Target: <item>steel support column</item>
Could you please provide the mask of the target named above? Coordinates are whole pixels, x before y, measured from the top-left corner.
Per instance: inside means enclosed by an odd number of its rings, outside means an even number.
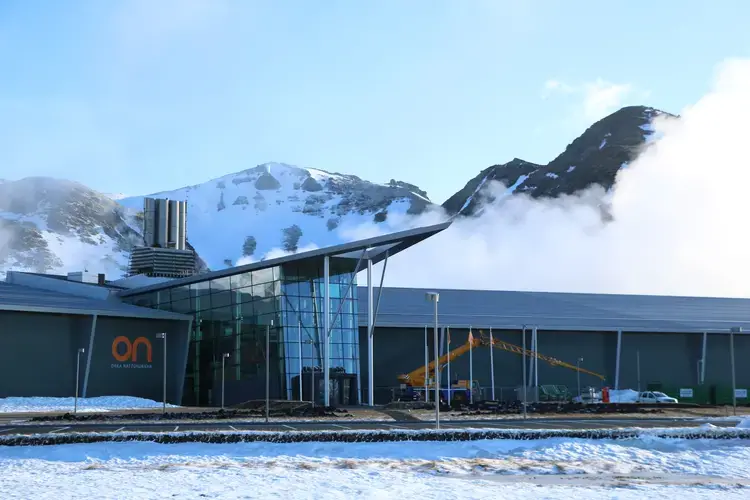
[[[616,361],[615,372],[615,390],[619,390],[620,372],[621,351],[622,337],[622,330],[618,330],[617,333]]]
[[[429,363],[428,338],[428,327],[429,326],[425,325],[425,350],[424,355],[425,355],[424,359],[425,363],[425,381],[424,385],[425,395],[425,402],[429,402],[429,392],[428,388],[429,384],[429,371],[428,367]]]
[[[528,387],[533,387],[535,383],[535,377],[534,377],[536,362],[536,358],[532,356],[529,361],[528,380]],[[537,331],[536,327],[532,327],[531,332],[531,344],[530,351],[537,353]]]
[[[367,319],[368,323],[367,327],[368,337],[367,335],[368,345],[368,404],[374,407],[374,354],[373,350],[374,346],[373,332],[374,322],[374,305],[372,271],[372,261],[369,257],[367,260],[367,285],[368,315]]]
[[[490,360],[491,382],[491,400],[495,401],[495,381],[494,358],[494,342],[492,329],[490,326],[489,330],[490,342]]]
[[[371,259],[368,259],[368,311],[368,321],[371,325],[370,334],[368,337],[370,360],[368,368],[368,378],[371,382],[371,387],[370,394],[372,394],[372,399],[370,399],[370,406],[374,406],[374,326],[376,322],[383,291],[383,284],[389,256],[389,252],[386,250],[382,269],[377,299],[374,305],[374,312],[370,318],[370,311],[372,311],[373,293],[371,282],[372,275],[371,270]]]
[[[528,391],[526,373],[526,360],[527,356],[526,343],[526,326],[524,326],[522,330],[522,350],[523,354],[522,359],[523,396],[522,400],[523,404],[523,414],[524,420],[527,416],[527,397]]]
[[[539,360],[535,356],[534,360],[535,372],[535,384],[537,387],[537,402],[538,400],[538,387],[539,383],[538,378],[538,364]],[[538,342],[538,331],[537,327],[534,327],[535,347],[535,352],[539,353]]]
[[[702,345],[701,371],[700,372],[700,383],[702,386],[705,382],[706,365],[707,345],[707,332],[703,332]]]
[[[324,404],[326,407],[330,406],[330,344],[328,332],[330,331],[330,258],[327,254],[324,258],[324,302],[323,306],[324,314],[323,342],[324,356]]]
[[[89,341],[85,371],[85,372],[82,390],[82,397],[85,398],[87,397],[87,391],[92,357],[94,341],[96,330],[96,326],[98,317],[96,314],[92,316],[92,323],[90,331]]]

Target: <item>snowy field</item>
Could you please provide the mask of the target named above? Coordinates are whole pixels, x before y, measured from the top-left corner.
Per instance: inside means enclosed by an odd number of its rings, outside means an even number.
[[[0,447],[0,488],[4,499],[111,498],[269,498],[292,499],[315,498],[437,498],[446,499],[499,498],[606,499],[679,498],[683,500],[702,498],[740,499],[750,497],[750,440],[668,440],[645,436],[637,439],[613,441],[554,439],[539,441],[506,441],[378,443],[356,444],[330,443],[271,444],[251,443],[218,445],[196,444],[161,445],[152,443],[110,443],[32,447]]]
[[[10,397],[8,398],[0,398],[0,413],[24,413],[47,412],[73,412],[74,406],[74,398],[28,397]],[[146,399],[126,396],[104,396],[106,397],[78,398],[78,412],[106,412],[116,410],[162,408],[162,403]],[[167,404],[170,409],[177,406]]]

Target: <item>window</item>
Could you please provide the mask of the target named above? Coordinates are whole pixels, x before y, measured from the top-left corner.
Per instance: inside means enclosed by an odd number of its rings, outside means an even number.
[[[194,311],[190,300],[189,298],[185,300],[172,301],[170,307],[170,311],[180,313],[186,314],[190,314]]]
[[[211,308],[213,309],[225,307],[229,307],[233,305],[233,292],[226,290],[225,291],[215,292],[211,294]]]
[[[269,268],[253,271],[252,275],[252,279],[253,285],[257,284],[261,284],[270,282],[274,280],[274,268]]]
[[[242,273],[231,277],[231,284],[233,289],[240,289],[252,286],[252,272],[245,272],[247,273]]]
[[[187,286],[176,287],[170,290],[170,294],[171,302],[178,302],[182,300],[190,300],[191,296],[191,291],[189,285]]]

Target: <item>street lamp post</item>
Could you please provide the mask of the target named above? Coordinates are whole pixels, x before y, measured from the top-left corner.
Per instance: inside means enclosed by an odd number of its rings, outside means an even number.
[[[299,399],[301,403],[303,400],[303,365],[302,344],[302,340],[301,321],[298,321],[298,335],[299,357]]]
[[[581,403],[582,401],[581,387],[580,380],[580,365],[583,361],[583,357],[579,357],[577,361],[577,386],[578,396]]]
[[[224,352],[222,356],[222,375],[221,398],[221,409],[223,410],[225,406],[225,360],[229,357],[229,353]]]
[[[265,386],[265,397],[266,401],[265,408],[265,420],[267,424],[269,421],[269,411],[270,401],[269,397],[270,387],[270,330],[273,323],[272,319],[270,325],[267,325],[266,339],[266,370],[265,377],[266,375]]]
[[[304,340],[304,344],[311,345],[311,364],[310,368],[311,380],[310,388],[311,392],[310,396],[311,403],[311,407],[315,408],[315,357],[313,352],[314,350],[314,341],[311,339],[309,339],[305,341]],[[302,394],[302,389],[300,389],[300,390]]]
[[[157,333],[156,337],[163,340],[163,414],[167,413],[166,412],[167,384],[167,336],[166,332],[160,332],[162,333]]]
[[[734,343],[734,333],[742,333],[743,330],[742,327],[734,327],[730,329],[730,352],[731,362],[732,382],[733,404],[733,412],[736,417],[736,381],[735,366]]]
[[[439,387],[439,383],[440,377],[439,373],[440,369],[439,363],[438,328],[438,311],[439,293],[435,292],[428,292],[426,295],[426,300],[434,302],[434,348],[435,370],[435,421],[436,429],[440,429],[440,423],[439,408],[440,404]]]
[[[425,348],[424,352],[425,360],[425,381],[424,385],[425,395],[425,402],[428,403],[430,398],[429,397],[429,371],[428,367],[429,363],[428,337],[428,327],[429,326],[425,325],[424,337],[425,343]]]
[[[79,389],[80,367],[80,356],[85,352],[85,348],[78,348],[76,356],[76,382],[75,387],[74,410],[74,414],[77,413],[77,404]]]

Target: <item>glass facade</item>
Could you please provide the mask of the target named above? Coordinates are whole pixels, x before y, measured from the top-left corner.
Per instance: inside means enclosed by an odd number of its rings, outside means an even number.
[[[132,304],[194,315],[194,323],[187,364],[183,405],[216,406],[220,401],[222,355],[226,353],[224,377],[228,396],[227,403],[264,398],[265,392],[266,333],[270,334],[270,391],[272,399],[300,399],[299,384],[301,372],[321,371],[324,363],[324,291],[323,258],[294,261],[277,266],[131,296],[125,299]],[[355,377],[344,377],[345,387],[332,390],[332,405],[336,394],[343,392],[360,400],[356,277],[351,261],[330,258],[330,368],[332,373],[345,373]],[[323,390],[320,383],[314,396],[321,403]],[[357,403],[347,396],[344,402]],[[306,387],[303,394],[310,395]]]

